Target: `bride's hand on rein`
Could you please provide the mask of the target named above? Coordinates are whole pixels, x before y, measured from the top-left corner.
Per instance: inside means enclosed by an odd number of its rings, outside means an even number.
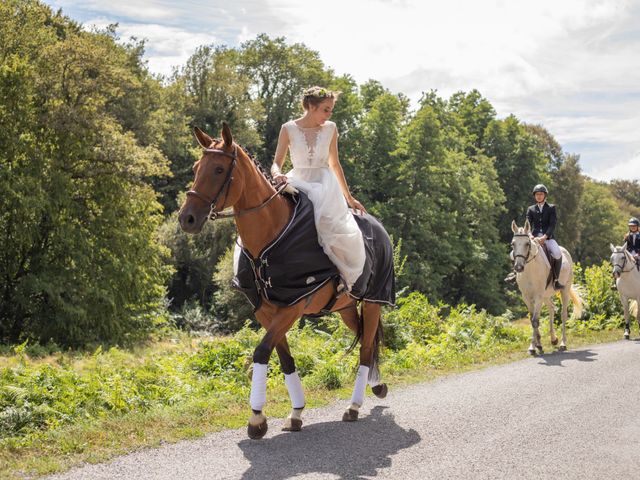
[[[366,209],[364,207],[359,201],[352,197],[351,197],[348,202],[349,207],[353,209],[357,214],[361,215],[367,213]]]
[[[280,186],[288,182],[288,177],[285,175],[280,173],[278,174],[273,175],[274,182],[275,182],[277,186]]]

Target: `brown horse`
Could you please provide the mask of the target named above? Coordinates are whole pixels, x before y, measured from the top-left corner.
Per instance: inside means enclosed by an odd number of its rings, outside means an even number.
[[[199,233],[207,219],[226,215],[219,212],[232,206],[237,229],[244,247],[256,259],[264,247],[274,240],[288,223],[293,211],[292,202],[277,191],[244,150],[234,142],[230,128],[225,123],[222,130],[222,140],[214,140],[196,127],[195,134],[198,142],[204,150],[201,159],[194,164],[195,179],[178,216],[181,227],[187,233]],[[345,293],[337,294],[334,283],[329,282],[291,306],[276,306],[265,297],[254,314],[266,333],[254,352],[251,397],[252,415],[248,423],[249,438],[262,438],[267,430],[267,420],[262,411],[266,398],[266,382],[268,361],[274,348],[278,354],[292,404],[292,411],[285,423],[284,430],[297,431],[302,427],[301,413],[304,406],[304,394],[285,335],[297,319],[320,312],[336,298],[331,310],[339,312],[346,325],[360,338],[360,367],[351,403],[343,415],[344,422],[357,420],[368,378],[374,394],[380,398],[386,397],[387,385],[378,382],[377,354],[381,337],[380,304],[371,302],[362,302],[362,314],[358,314],[357,301]]]

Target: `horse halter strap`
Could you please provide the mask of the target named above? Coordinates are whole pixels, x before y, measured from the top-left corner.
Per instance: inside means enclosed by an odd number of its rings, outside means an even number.
[[[219,218],[228,218],[245,215],[251,212],[259,210],[263,208],[280,193],[286,186],[286,184],[281,185],[272,196],[258,206],[236,212],[231,211],[227,212],[216,210],[214,209],[223,191],[225,192],[224,200],[222,204],[223,208],[226,202],[233,177],[232,175],[237,163],[237,151],[238,147],[234,143],[234,151],[230,153],[220,149],[208,148],[203,149],[203,153],[211,153],[226,156],[232,159],[232,163],[222,186],[214,198],[210,200],[203,194],[194,190],[190,190],[185,194],[195,196],[205,202],[210,204],[210,212],[207,219],[215,220]]]
[[[622,265],[621,265],[617,263],[613,264],[613,268],[618,267],[621,269],[621,273],[625,273],[629,272],[633,270],[633,265],[632,268],[628,270],[624,270],[625,267],[627,262],[627,257],[626,253],[622,252],[616,252],[619,253],[623,253],[623,260]]]
[[[535,254],[530,260],[529,256],[531,252],[531,241],[526,245],[528,246],[527,253],[526,255],[520,254],[515,254],[514,252],[514,259],[517,258],[523,258],[525,262],[525,264],[529,263],[535,258]],[[514,237],[520,237],[524,236],[529,237],[529,235],[527,234],[514,234]]]
[[[210,200],[203,194],[194,190],[190,190],[185,194],[188,196],[190,195],[195,196],[205,202],[210,204],[210,209],[209,218],[217,218],[219,212],[214,209],[223,191],[226,192],[224,197],[223,206],[226,202],[231,182],[233,179],[232,174],[237,163],[237,145],[234,145],[233,154],[220,149],[208,148],[203,149],[204,153],[214,153],[220,155],[226,156],[232,159],[232,163],[222,186],[218,192],[212,200]]]

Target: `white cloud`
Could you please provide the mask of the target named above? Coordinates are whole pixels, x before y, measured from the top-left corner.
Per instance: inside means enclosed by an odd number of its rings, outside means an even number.
[[[607,181],[614,179],[633,179],[640,180],[640,151],[637,151],[633,157],[627,160],[610,164],[592,172],[592,176],[597,179]]]
[[[168,75],[172,72],[173,67],[183,65],[194,52],[198,46],[214,43],[217,39],[212,35],[189,31],[174,27],[148,23],[120,23],[117,30],[119,37],[125,41],[132,37],[146,40],[146,58],[151,71]],[[95,27],[99,29],[113,23],[104,18],[90,20],[85,23],[86,28]]]

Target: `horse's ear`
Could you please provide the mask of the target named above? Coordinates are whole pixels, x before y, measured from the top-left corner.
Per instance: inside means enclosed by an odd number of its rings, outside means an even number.
[[[614,247],[614,245],[610,243],[610,249],[612,253],[615,253],[616,249],[616,247]]]
[[[205,149],[210,147],[213,142],[214,144],[214,140],[210,137],[207,134],[197,127],[194,127],[194,134],[197,140],[201,147]]]
[[[511,227],[512,231],[514,234],[518,232],[518,228],[516,223],[515,220],[512,220]]]
[[[226,122],[223,122],[222,133],[222,137],[224,141],[225,146],[231,146],[233,143],[233,138],[230,127],[229,126]]]
[[[530,223],[528,219],[525,221],[524,228],[524,232],[528,234],[529,232],[530,234],[531,228]]]

